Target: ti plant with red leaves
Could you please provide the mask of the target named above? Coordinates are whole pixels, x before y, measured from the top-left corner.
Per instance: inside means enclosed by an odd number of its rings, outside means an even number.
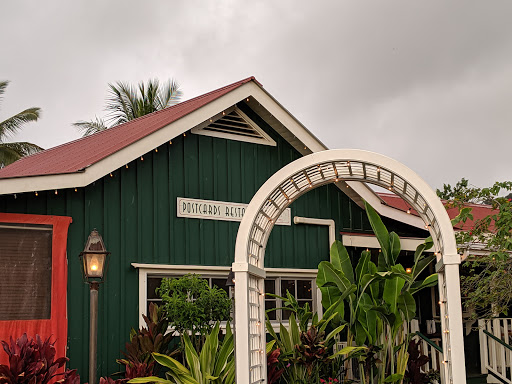
[[[142,315],[147,326],[135,331],[133,328],[130,333],[130,342],[127,342],[125,346],[126,352],[123,352],[125,359],[117,359],[118,363],[125,365],[125,378],[130,379],[137,377],[145,377],[152,376],[156,374],[157,367],[152,356],[153,352],[165,354],[167,350],[172,337],[171,333],[166,334],[168,326],[168,322],[156,304],[150,302],[149,311],[149,316]]]
[[[427,376],[427,374],[421,371],[421,368],[430,361],[430,358],[420,352],[420,341],[411,340],[408,346],[408,350],[409,356],[407,368],[405,375],[405,379],[410,383],[419,384],[425,383],[425,384],[430,382]]]
[[[300,337],[300,343],[295,345],[295,349],[297,350],[297,355],[293,362],[302,365],[306,368],[306,373],[309,377],[316,376],[317,372],[313,372],[324,364],[328,364],[330,360],[328,355],[330,355],[328,346],[326,344],[327,342],[324,331],[318,331],[315,326],[311,326],[307,332],[301,332]]]
[[[280,364],[279,357],[281,352],[279,348],[275,349],[275,350],[267,352],[267,380],[269,384],[273,384],[278,382],[285,369],[286,368],[280,368]]]
[[[26,333],[15,341],[11,336],[9,345],[6,341],[1,341],[4,351],[9,355],[9,365],[0,365],[0,384],[47,384],[53,379],[62,376],[56,383],[67,384],[80,384],[80,378],[75,370],[67,370],[63,372],[57,373],[58,369],[63,367],[69,359],[65,357],[55,359],[56,354],[55,343],[50,341],[50,337],[43,341],[38,334],[35,339],[29,339]]]

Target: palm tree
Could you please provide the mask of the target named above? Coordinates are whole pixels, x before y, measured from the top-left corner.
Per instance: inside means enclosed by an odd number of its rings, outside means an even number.
[[[137,86],[133,86],[127,83],[119,82],[113,84],[109,84],[109,97],[106,104],[107,117],[106,121],[96,116],[94,120],[86,121],[79,121],[73,124],[77,129],[83,133],[83,136],[87,136],[151,113],[168,107],[179,102],[182,93],[177,82],[172,79],[161,85],[157,79],[150,80],[145,84],[142,80]]]
[[[0,169],[23,157],[37,152],[42,150],[42,148],[34,144],[26,142],[5,142],[6,138],[17,133],[22,128],[24,124],[32,121],[36,121],[40,116],[41,109],[33,107],[25,110],[1,122],[0,123]],[[0,101],[9,82],[7,81],[0,81]]]

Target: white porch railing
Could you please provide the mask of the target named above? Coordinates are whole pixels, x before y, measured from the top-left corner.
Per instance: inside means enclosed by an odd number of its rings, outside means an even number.
[[[512,383],[512,346],[509,345],[512,340],[512,318],[498,318],[494,319],[478,319],[480,348],[481,368],[482,374],[490,374],[488,377],[488,382],[505,383]]]
[[[431,340],[429,338],[430,343],[423,338],[417,335],[413,339],[420,342],[420,349],[422,354],[429,357],[429,362],[423,366],[421,370],[426,373],[431,370],[438,370],[442,374],[444,371],[441,366],[443,359],[443,355],[441,346],[439,344],[441,339],[437,339]],[[417,333],[420,329],[418,320],[414,319],[411,322],[410,327],[411,333]],[[428,320],[427,323],[428,333],[435,333],[436,329],[434,320]]]

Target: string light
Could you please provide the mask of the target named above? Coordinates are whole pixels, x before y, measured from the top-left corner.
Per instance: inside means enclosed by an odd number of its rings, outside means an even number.
[[[261,326],[261,322],[259,320],[256,324],[257,326]]]
[[[407,210],[407,214],[411,214],[411,211],[409,207]]]
[[[210,118],[209,121],[211,123],[214,121]]]
[[[38,192],[36,190],[35,194],[36,198],[38,196]]]
[[[110,177],[113,177],[112,171],[110,174]]]
[[[183,136],[186,137],[186,133],[183,133]]]
[[[249,98],[247,98],[246,101],[249,102]]]
[[[141,159],[142,162],[144,159],[142,155],[140,159]]]
[[[410,268],[406,268],[406,272],[407,274],[411,274],[412,272],[412,268],[408,267]]]
[[[224,110],[222,113],[223,116],[226,114]]]
[[[127,163],[126,165],[126,169],[130,168],[129,167]]]
[[[171,141],[170,139],[169,144],[172,145],[172,140]]]
[[[58,193],[58,191],[56,189],[54,193],[56,196]]]
[[[78,191],[76,187],[75,187],[74,191],[77,192]]]
[[[157,153],[158,152],[158,148],[155,148],[155,152]]]
[[[306,148],[308,147],[304,146],[304,150],[308,149]]]

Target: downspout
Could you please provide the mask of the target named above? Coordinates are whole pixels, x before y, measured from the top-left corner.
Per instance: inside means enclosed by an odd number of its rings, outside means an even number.
[[[295,216],[293,220],[295,224],[302,224],[315,225],[328,226],[329,232],[329,251],[335,240],[335,221],[331,219],[325,219],[311,218]],[[317,286],[316,298],[319,318],[323,317],[323,308],[321,303],[322,301],[322,295],[320,290]]]
[[[329,249],[330,249],[335,240],[335,221],[331,219],[325,219],[311,218],[295,216],[294,219],[294,224],[300,224],[319,225],[328,226],[329,228]]]

